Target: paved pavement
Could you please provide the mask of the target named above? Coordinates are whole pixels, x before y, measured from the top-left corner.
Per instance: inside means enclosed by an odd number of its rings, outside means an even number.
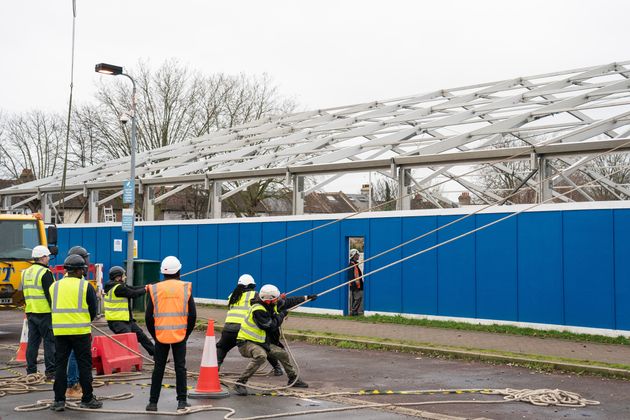
[[[365,338],[398,340],[423,345],[466,348],[475,351],[499,351],[519,354],[525,357],[535,355],[573,359],[577,361],[598,362],[612,364],[630,364],[630,346],[624,345],[588,343],[559,339],[541,338],[494,333],[477,332],[416,326],[365,322],[350,318],[346,320],[312,317],[289,316],[285,322],[285,331],[309,332],[313,334],[330,333]],[[199,305],[198,316],[211,319],[222,326],[226,311],[222,308],[212,308]]]

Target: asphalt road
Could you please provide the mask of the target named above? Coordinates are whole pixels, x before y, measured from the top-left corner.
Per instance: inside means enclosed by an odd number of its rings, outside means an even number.
[[[540,388],[561,389],[578,393],[586,398],[600,401],[601,405],[582,408],[539,407],[524,403],[428,405],[416,408],[435,414],[428,417],[446,419],[448,415],[456,418],[527,419],[564,419],[568,418],[619,419],[630,419],[630,382],[587,376],[542,373],[512,366],[496,366],[486,363],[436,359],[407,354],[343,349],[295,342],[290,347],[298,361],[303,379],[310,384],[309,392],[357,391],[366,389],[397,390],[494,388],[536,389]],[[349,402],[334,402],[315,397],[305,398],[237,396],[217,400],[190,400],[195,404],[210,404],[235,408],[237,417],[348,406]],[[13,407],[43,398],[52,398],[52,392],[0,397],[0,419],[35,418],[84,418],[97,416],[124,419],[130,415],[118,415],[74,412],[56,413],[45,411],[30,413],[14,413]],[[143,410],[148,400],[148,387],[120,384],[97,389],[96,395],[109,395],[125,392],[134,392],[134,399],[117,402],[105,401],[104,407],[131,410]],[[393,395],[361,397],[355,395],[351,398],[372,402],[411,402],[449,399],[487,401],[498,401],[501,397],[475,394],[429,396]],[[330,414],[309,415],[301,418],[328,419],[403,419],[412,417],[389,411],[364,409]],[[22,313],[0,313],[0,344],[16,344],[19,339]],[[190,370],[198,370],[205,335],[199,331],[193,335],[189,343],[188,364]],[[228,356],[221,371],[234,372],[244,369],[245,362],[235,348]],[[159,409],[174,410],[176,403],[173,389],[163,389]],[[271,377],[256,377],[255,382],[268,385],[285,385],[285,376],[279,378]],[[209,412],[187,416],[208,419],[222,419],[226,412]],[[11,352],[1,351],[0,366],[12,356]],[[11,373],[0,371],[0,377]]]

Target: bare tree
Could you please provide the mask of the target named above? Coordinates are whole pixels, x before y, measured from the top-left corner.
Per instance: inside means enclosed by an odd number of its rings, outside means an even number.
[[[39,111],[31,111],[26,113],[5,117],[0,122],[0,153],[4,170],[11,177],[18,178],[25,169],[31,170],[36,179],[53,175],[61,168],[63,161],[63,146],[65,142],[65,125],[62,117],[56,114],[50,114]]]
[[[293,102],[280,97],[275,86],[267,76],[255,77],[242,75],[232,76],[221,74],[206,76],[180,65],[176,60],[166,61],[155,72],[145,63],[140,63],[137,71],[130,72],[137,84],[137,128],[138,151],[142,151],[157,148],[263,117],[270,114],[290,112],[295,106]],[[119,117],[131,109],[131,86],[127,80],[102,81],[96,94],[97,104],[84,106],[76,112],[77,126],[82,127],[92,127],[88,133],[78,130],[79,135],[74,138],[75,143],[86,145],[86,141],[96,141],[102,153],[101,160],[126,156],[130,150],[131,124],[123,124]],[[87,150],[85,146],[78,145],[75,150]]]

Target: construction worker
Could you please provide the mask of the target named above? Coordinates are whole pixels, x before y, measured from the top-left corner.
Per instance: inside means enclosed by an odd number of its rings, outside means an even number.
[[[243,357],[252,358],[245,370],[239,377],[235,389],[236,393],[240,395],[248,395],[245,385],[250,377],[254,375],[267,358],[269,354],[281,362],[288,376],[288,386],[307,388],[307,384],[297,377],[297,373],[293,366],[285,349],[271,342],[272,335],[277,334],[282,323],[287,314],[286,310],[278,311],[277,304],[280,292],[275,285],[264,285],[260,290],[259,295],[251,301],[251,306],[247,316],[241,326],[237,339],[239,351]]]
[[[216,344],[217,352],[217,361],[220,368],[228,352],[237,345],[237,338],[242,322],[248,314],[250,306],[250,302],[256,295],[254,278],[249,274],[242,274],[238,280],[237,285],[228,298],[228,312],[224,324],[220,339]],[[268,361],[272,366],[274,376],[282,376],[283,372],[277,359],[268,356]]]
[[[350,291],[350,300],[349,315],[354,316],[363,315],[364,311],[363,307],[364,285],[363,275],[359,266],[360,252],[356,249],[351,249],[350,254],[349,269],[347,270],[348,276],[348,281],[351,281],[349,285]]]
[[[138,341],[152,357],[155,351],[154,345],[150,338],[147,337],[143,331],[136,323],[133,314],[131,304],[131,299],[136,298],[145,294],[146,290],[145,286],[134,287],[126,284],[126,272],[121,266],[112,266],[109,271],[109,281],[104,288],[105,293],[104,306],[105,316],[110,330],[116,334],[130,333],[132,332],[136,334]]]
[[[77,361],[73,350],[70,354],[68,361],[68,366],[66,399],[81,399],[83,394],[81,386],[79,382],[79,371]],[[86,266],[89,266],[89,252],[83,247],[78,245],[70,248],[67,255],[79,255],[84,259]],[[84,279],[86,277],[84,272]]]
[[[26,303],[25,311],[28,325],[28,340],[26,354],[27,366],[26,370],[27,374],[37,373],[37,360],[40,343],[43,339],[45,370],[45,380],[52,380],[55,375],[55,340],[52,329],[51,300],[49,289],[54,281],[54,277],[48,266],[51,253],[46,246],[38,245],[33,248],[32,253],[34,264],[22,272],[21,287]]]
[[[170,349],[172,350],[176,375],[177,410],[184,410],[191,405],[187,401],[186,341],[193,330],[196,322],[196,309],[192,293],[191,283],[179,280],[182,265],[176,257],[168,256],[162,261],[160,270],[164,277],[163,281],[156,284],[147,285],[151,298],[148,302],[145,315],[146,324],[148,330],[155,340],[154,368],[152,374],[149,403],[146,407],[146,411],[157,411],[157,404],[159,399],[165,367]]]
[[[92,381],[91,334],[91,321],[96,317],[97,309],[97,301],[95,291],[83,277],[87,270],[86,262],[80,255],[68,255],[64,262],[65,277],[61,280],[52,284],[50,288],[51,299],[52,325],[55,337],[56,355],[56,372],[54,386],[55,401],[51,406],[52,411],[63,411],[65,406],[67,383],[67,366],[70,352],[74,351],[77,360],[79,371],[79,379],[82,390],[82,395],[80,407],[93,409],[102,408],[102,402],[98,401],[93,394]]]

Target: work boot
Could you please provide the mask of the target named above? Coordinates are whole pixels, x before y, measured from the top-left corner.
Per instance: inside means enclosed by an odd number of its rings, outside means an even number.
[[[54,380],[55,376],[55,372],[46,372],[45,375],[45,379],[46,381],[50,381]]]
[[[247,396],[248,394],[247,388],[246,388],[245,384],[246,382],[238,380],[235,386],[235,391],[238,395],[243,396]]]
[[[93,396],[91,400],[87,402],[81,402],[80,405],[81,408],[96,409],[102,408],[103,404],[102,402],[97,400],[96,397]]]
[[[186,410],[186,409],[192,405],[185,400],[181,400],[183,401],[178,401],[177,410],[178,411]]]
[[[156,412],[158,409],[157,403],[151,402],[149,402],[149,403],[145,408],[146,411]]]
[[[67,388],[66,394],[66,398],[69,399],[81,399],[83,395],[82,390],[82,389],[79,383],[77,383],[72,386]]]
[[[297,381],[295,377],[293,378],[289,378],[288,383],[288,385],[297,388],[307,388],[309,387],[307,383],[304,382],[300,379],[298,377]],[[295,383],[292,383],[294,382],[295,380]]]
[[[273,366],[273,375],[276,376],[281,376],[283,375],[283,371],[279,364],[275,366]]]
[[[65,409],[65,401],[54,401],[54,402],[50,407],[51,410],[57,412],[66,410]]]

